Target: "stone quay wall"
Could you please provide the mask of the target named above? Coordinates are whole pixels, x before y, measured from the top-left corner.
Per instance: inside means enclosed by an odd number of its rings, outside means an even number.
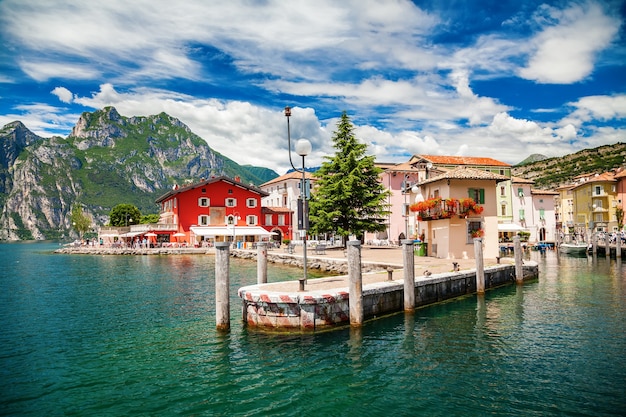
[[[111,255],[170,255],[193,254],[206,254],[215,255],[215,247],[201,248],[178,248],[174,247],[162,248],[142,248],[128,247],[118,248],[98,246],[75,246],[71,245],[59,248],[54,252],[61,254]],[[308,258],[307,267],[311,270],[317,270],[334,275],[344,275],[348,273],[348,267],[345,259],[337,258],[322,258],[312,255]],[[267,256],[268,262],[301,268],[303,267],[303,260],[302,256],[296,256],[292,254],[285,253],[285,254],[275,251],[268,251]],[[256,261],[257,254],[257,250],[246,250],[230,249],[230,257],[245,259]],[[363,273],[386,270],[390,263],[362,262]],[[402,265],[391,265],[395,268],[402,268]]]
[[[262,286],[241,287],[239,294],[243,301],[243,318],[249,327],[272,331],[314,331],[349,325],[349,295],[346,288],[323,292],[285,293],[264,291]],[[415,278],[415,308],[475,293],[476,289],[476,270],[469,270]],[[404,311],[404,283],[397,281],[383,281],[363,286],[363,316],[366,321],[379,316]],[[485,268],[484,272],[486,289],[515,284],[515,265],[502,265]],[[538,265],[534,263],[524,264],[524,281],[538,279]]]
[[[346,259],[336,258],[322,258],[312,255],[307,260],[307,269],[312,270],[317,270],[335,275],[346,275],[348,272],[348,264]],[[303,260],[302,256],[296,256],[289,254],[284,254],[276,252],[268,251],[267,256],[268,262],[301,268],[303,267]],[[391,265],[388,263],[366,262],[362,262],[361,266],[364,273],[386,270],[390,266],[397,268],[402,268],[402,265]],[[229,254],[233,257],[256,261],[257,257],[257,252],[248,250],[231,250]]]
[[[214,248],[177,248],[173,247],[165,248],[137,248],[129,247],[119,248],[96,246],[79,246],[64,246],[54,251],[55,253],[64,254],[106,255],[169,255],[192,254],[214,254],[215,252]]]

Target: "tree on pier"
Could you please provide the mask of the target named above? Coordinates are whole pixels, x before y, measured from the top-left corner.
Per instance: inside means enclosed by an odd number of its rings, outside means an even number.
[[[367,145],[358,141],[354,134],[354,127],[344,110],[332,140],[336,152],[334,156],[326,158],[321,167],[314,175],[317,179],[316,186],[312,194],[310,204],[310,213],[311,231],[317,234],[333,232],[343,237],[344,245],[350,234],[361,238],[364,232],[377,232],[386,230],[386,224],[389,213],[387,201],[390,192],[385,189],[379,179],[382,170],[374,165],[374,156],[366,155]]]

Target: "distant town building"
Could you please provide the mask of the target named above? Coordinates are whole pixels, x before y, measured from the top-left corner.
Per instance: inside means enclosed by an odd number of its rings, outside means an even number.
[[[424,229],[415,215],[409,212],[409,205],[432,196],[421,194],[421,190],[414,186],[422,181],[435,177],[458,167],[466,167],[505,176],[508,180],[498,184],[499,190],[497,203],[501,209],[497,213],[498,221],[511,223],[513,217],[510,186],[511,168],[509,164],[491,158],[430,155],[414,155],[406,162],[398,164],[380,163],[376,165],[384,170],[380,180],[391,193],[389,200],[389,208],[391,212],[389,216],[387,232],[374,234],[368,232],[365,237],[366,243],[385,244],[398,244],[403,238],[416,239],[423,233]]]
[[[300,188],[302,177],[302,172],[292,171],[267,182],[263,184],[259,187],[265,194],[262,200],[262,205],[268,209],[276,212],[280,212],[290,216],[290,219],[286,220],[289,228],[283,232],[284,239],[294,240],[299,239],[297,231],[297,214],[298,200],[301,194]],[[315,177],[309,172],[305,172],[305,178],[311,182],[311,187],[314,187]]]

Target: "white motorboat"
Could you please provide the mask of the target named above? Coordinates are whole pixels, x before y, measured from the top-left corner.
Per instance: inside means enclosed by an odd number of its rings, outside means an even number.
[[[583,242],[584,243],[563,243],[559,245],[560,252],[568,254],[579,255],[586,254],[588,248],[588,244]]]

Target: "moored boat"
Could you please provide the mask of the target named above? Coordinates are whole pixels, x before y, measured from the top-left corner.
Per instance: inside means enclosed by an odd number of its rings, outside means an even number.
[[[586,254],[588,248],[588,244],[583,242],[584,243],[563,243],[559,245],[559,251],[563,253],[575,255],[581,255]]]

